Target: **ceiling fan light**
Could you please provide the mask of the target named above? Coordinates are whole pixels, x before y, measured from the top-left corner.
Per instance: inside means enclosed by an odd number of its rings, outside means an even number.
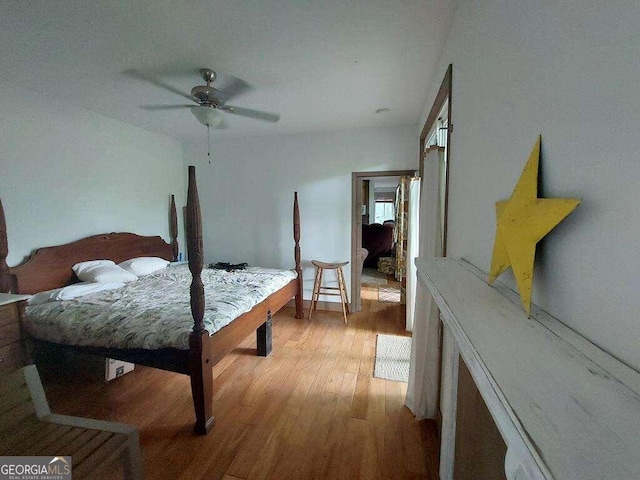
[[[206,106],[203,105],[199,106],[195,106],[190,109],[192,113],[202,125],[213,127],[218,126],[224,118],[224,114],[217,109],[211,106]]]

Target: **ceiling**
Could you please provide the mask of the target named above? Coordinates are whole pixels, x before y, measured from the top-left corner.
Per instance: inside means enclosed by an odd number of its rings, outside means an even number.
[[[185,104],[185,99],[125,73],[133,69],[185,91],[203,82],[197,71],[208,66],[221,74],[234,75],[255,88],[228,103],[238,106],[281,113],[281,121],[274,125],[227,114],[228,129],[212,131],[212,136],[246,136],[413,124],[418,123],[451,16],[453,0],[293,0],[245,1],[199,0],[180,2],[173,0],[136,1],[106,0],[95,1],[31,0],[27,2],[3,1],[0,22],[0,80],[33,92],[32,101],[44,98],[68,103],[187,142],[202,142],[205,130],[188,110],[148,111],[140,106],[163,104]],[[375,114],[379,108],[389,108],[388,112]]]

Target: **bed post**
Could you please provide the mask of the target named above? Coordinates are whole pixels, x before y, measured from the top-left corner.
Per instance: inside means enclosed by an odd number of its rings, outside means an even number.
[[[172,247],[173,261],[177,261],[179,248],[177,237],[178,237],[178,231],[177,216],[175,200],[175,195],[171,194],[170,214],[169,223],[170,231],[171,245]]]
[[[1,200],[0,201],[0,293],[9,293],[12,289],[13,284],[12,280],[12,276],[6,261],[8,254],[8,244],[6,224],[4,212]]]
[[[256,331],[257,335],[257,355],[264,357],[268,356],[272,350],[272,311],[268,309],[266,322],[261,325]]]
[[[295,263],[295,269],[297,273],[298,287],[298,292],[295,297],[295,307],[296,309],[295,318],[299,319],[304,318],[303,307],[303,282],[301,264],[301,257],[299,241],[300,241],[300,220],[297,190],[294,194],[293,223],[293,232],[295,245],[294,249]]]
[[[204,288],[201,276],[203,264],[202,222],[195,174],[195,166],[188,166],[188,186],[186,226],[189,266],[192,276],[190,291],[191,310],[194,321],[194,327],[190,335],[189,368],[194,406],[196,415],[195,433],[206,434],[213,427],[214,419],[212,412],[212,403],[213,383],[210,350],[209,334],[205,329],[203,320],[204,312]]]

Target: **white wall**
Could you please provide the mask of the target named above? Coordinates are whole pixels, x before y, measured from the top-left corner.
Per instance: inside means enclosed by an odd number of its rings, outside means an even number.
[[[169,138],[81,109],[58,103],[50,99],[37,97],[34,93],[0,83],[0,193],[7,220],[9,250],[8,265],[13,266],[21,262],[34,248],[73,241],[88,235],[114,231],[129,231],[146,235],[160,235],[169,241],[168,224],[169,194],[176,194],[178,205],[183,205],[186,194],[186,175],[181,144]]]
[[[532,2],[525,0],[460,0],[434,83],[430,88],[423,118],[427,114],[448,64],[453,63],[452,121],[454,125],[450,164],[449,256],[465,258],[488,272],[495,229],[494,202],[509,197],[538,133],[542,134],[541,176],[543,197],[580,197],[584,201],[539,247],[533,294],[533,301],[592,341],[640,371],[639,323],[640,291],[640,51],[640,11],[637,0],[602,2],[591,0],[572,0]],[[501,277],[513,284],[510,274]]]
[[[313,282],[313,270],[309,260],[336,261],[350,260],[351,236],[351,173],[355,171],[379,171],[417,168],[418,138],[415,126],[392,128],[367,129],[351,131],[284,135],[245,139],[212,140],[212,164],[208,165],[202,148],[186,152],[186,161],[197,166],[198,185],[203,215],[205,261],[247,262],[252,265],[292,268],[294,264],[293,255],[292,220],[293,191],[298,190],[301,218],[301,247],[306,299],[310,299]],[[347,267],[344,275],[350,280],[350,271]]]

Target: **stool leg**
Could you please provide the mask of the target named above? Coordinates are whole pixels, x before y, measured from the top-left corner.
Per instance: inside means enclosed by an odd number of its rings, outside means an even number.
[[[309,310],[308,320],[311,320],[315,299],[317,286],[318,284],[318,269],[317,267],[315,268],[314,281],[312,295],[310,303]]]
[[[322,271],[319,267],[316,267],[312,297],[309,311],[309,315],[308,320],[311,320],[312,312],[316,309],[318,297],[319,297],[319,292],[321,283]]]
[[[319,271],[318,290],[317,288],[316,302],[314,308],[316,311],[317,309],[317,303],[319,299],[321,293],[324,270],[323,268],[320,268]]]
[[[342,268],[336,269],[336,273],[341,300],[342,312],[343,310],[344,323],[347,324],[347,310],[348,310],[344,280],[342,274]]]
[[[340,275],[341,277],[344,294],[345,301],[345,305],[347,314],[350,314],[350,312],[348,296],[346,288],[346,285],[342,268],[340,268]]]

